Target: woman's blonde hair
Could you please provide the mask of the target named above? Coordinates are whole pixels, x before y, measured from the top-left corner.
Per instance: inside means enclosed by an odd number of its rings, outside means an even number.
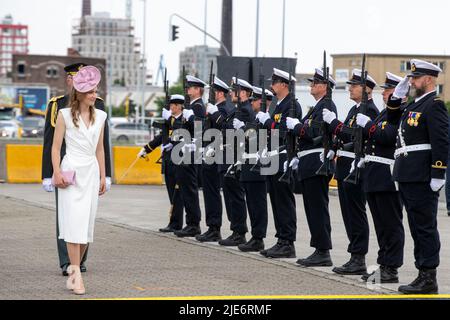
[[[69,106],[71,110],[72,119],[75,126],[75,127],[79,128],[78,121],[78,115],[80,115],[80,102],[81,98],[85,96],[88,93],[83,93],[76,91],[73,87],[70,95]],[[94,105],[90,105],[89,108],[89,121],[92,125],[95,121],[95,109]]]

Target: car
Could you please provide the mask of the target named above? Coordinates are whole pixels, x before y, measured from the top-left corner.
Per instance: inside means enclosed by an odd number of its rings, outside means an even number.
[[[44,134],[45,118],[41,117],[25,117],[22,122],[23,131],[22,132],[22,137],[26,138],[33,137],[43,137]]]
[[[151,139],[149,127],[147,124],[135,123],[118,123],[111,126],[111,140],[114,140],[118,142],[125,143],[134,143],[138,144],[147,143]]]
[[[12,120],[0,120],[0,137],[3,138],[17,138],[19,137],[19,133],[20,127],[16,121]]]

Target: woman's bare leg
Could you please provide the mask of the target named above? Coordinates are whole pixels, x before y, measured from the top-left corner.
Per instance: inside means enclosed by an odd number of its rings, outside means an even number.
[[[80,266],[81,257],[80,252],[80,244],[72,243],[68,243],[67,241],[67,249],[69,257],[70,263],[71,265]]]
[[[82,261],[87,249],[87,246],[89,245],[85,244],[80,244],[80,264],[81,262]]]

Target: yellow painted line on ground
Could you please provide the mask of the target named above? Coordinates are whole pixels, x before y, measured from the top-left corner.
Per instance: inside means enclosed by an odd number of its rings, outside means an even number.
[[[450,299],[450,294],[420,295],[401,295],[403,294],[393,295],[386,294],[384,295],[275,295],[261,296],[257,295],[253,296],[192,296],[170,297],[142,297],[126,298],[88,299],[91,300],[351,300],[358,299],[363,300],[372,299],[382,299],[386,300],[399,299]]]

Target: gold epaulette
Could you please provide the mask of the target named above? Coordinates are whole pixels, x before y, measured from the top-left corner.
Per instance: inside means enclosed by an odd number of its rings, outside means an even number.
[[[102,101],[104,101],[104,99],[100,97],[98,97],[96,98]]]
[[[434,98],[434,101],[442,101],[441,97],[437,96]]]
[[[432,168],[439,169],[446,169],[447,167],[448,166],[444,166],[442,161],[436,161],[436,163],[432,165]]]
[[[57,101],[63,98],[65,96],[63,95],[55,97],[54,97],[50,99],[51,105],[51,110],[50,117],[51,115],[50,122],[53,128],[54,127],[56,126],[56,121],[58,109],[57,106]]]

